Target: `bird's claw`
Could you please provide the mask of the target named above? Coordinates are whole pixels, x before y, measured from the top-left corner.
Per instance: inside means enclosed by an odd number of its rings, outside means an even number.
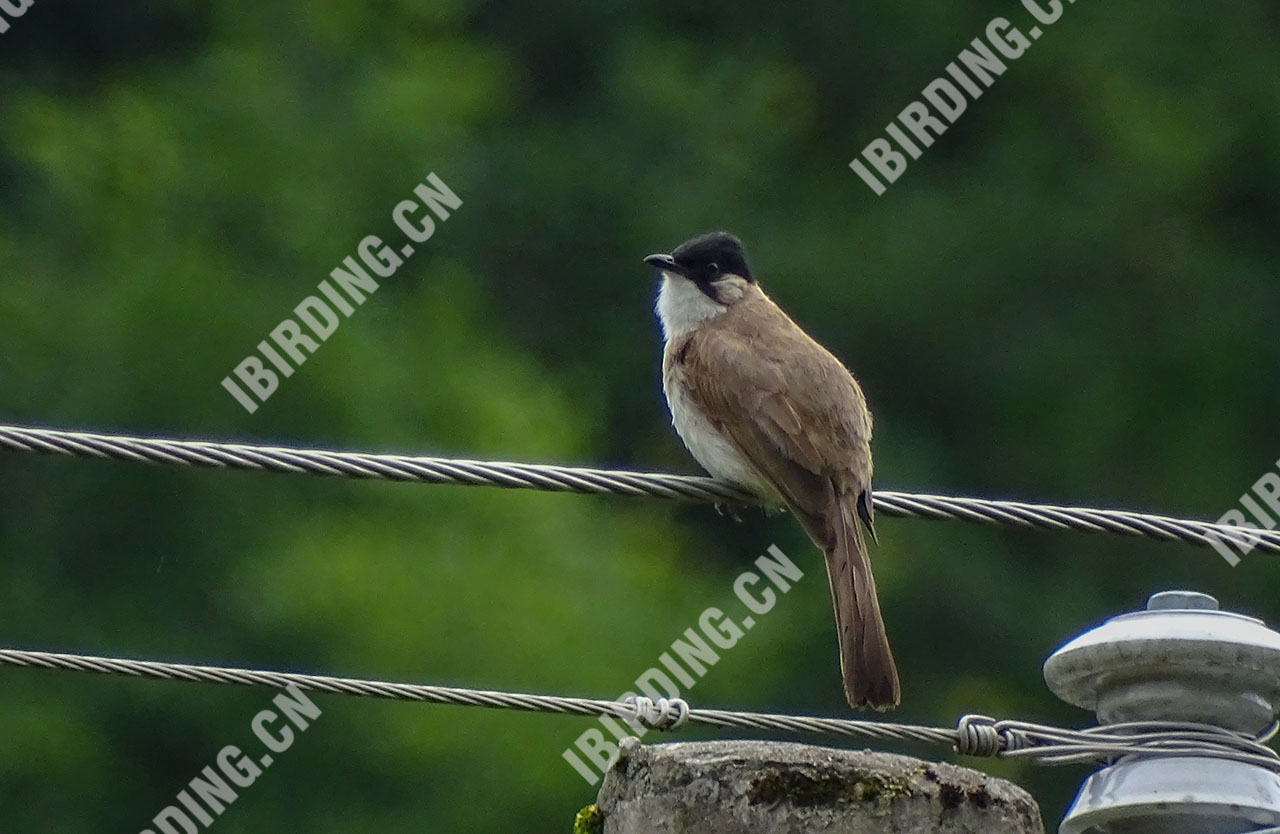
[[[713,505],[717,513],[722,516],[726,516],[739,523],[743,521],[741,514],[741,506],[733,503],[722,503],[718,502]]]

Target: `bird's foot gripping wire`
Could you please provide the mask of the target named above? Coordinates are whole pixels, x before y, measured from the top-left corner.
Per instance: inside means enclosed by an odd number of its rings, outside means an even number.
[[[743,519],[741,515],[742,506],[737,504],[716,502],[714,505],[717,514],[730,518],[736,522],[742,523]]]

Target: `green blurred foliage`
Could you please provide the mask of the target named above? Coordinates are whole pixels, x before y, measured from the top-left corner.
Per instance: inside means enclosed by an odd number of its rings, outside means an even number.
[[[1280,358],[1280,17],[1274,5],[1076,4],[881,198],[846,166],[995,14],[1028,21],[1019,3],[963,2],[932,10],[887,3],[660,3],[344,2],[103,3],[36,4],[0,41],[0,420],[22,424],[696,472],[669,428],[660,392],[652,278],[639,258],[713,227],[738,231],[773,297],[859,373],[876,413],[879,487],[1121,506],[1217,518],[1280,456],[1272,381]],[[806,570],[806,577],[696,688],[697,704],[844,715],[822,562],[787,517],[732,519],[663,502],[192,471],[9,456],[0,464],[0,645],[611,697],[624,690],[707,606],[733,607],[732,578],[775,541]],[[904,679],[903,721],[949,724],[966,711],[1084,725],[1090,717],[1056,702],[1040,682],[1039,663],[1067,638],[1159,589],[1187,585],[1219,594],[1230,607],[1276,618],[1275,568],[1259,555],[1230,570],[1215,554],[1155,543],[883,520],[876,559],[882,600]],[[322,718],[216,823],[217,831],[565,830],[594,793],[559,757],[590,721],[327,698]],[[139,831],[225,744],[255,745],[248,724],[269,693],[11,671],[0,672],[0,825],[7,831]],[[465,200],[455,215],[253,416],[218,385],[367,233],[388,234],[391,208],[433,170]],[[981,763],[1032,788],[1053,825],[1086,772]]]

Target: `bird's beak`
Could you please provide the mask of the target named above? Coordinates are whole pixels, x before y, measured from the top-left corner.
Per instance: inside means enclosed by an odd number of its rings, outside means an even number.
[[[687,277],[687,271],[668,254],[653,254],[648,256],[644,259],[645,263],[667,273]]]

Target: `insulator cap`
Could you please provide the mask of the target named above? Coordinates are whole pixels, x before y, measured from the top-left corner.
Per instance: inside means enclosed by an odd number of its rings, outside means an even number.
[[[1191,721],[1257,736],[1272,724],[1280,698],[1280,635],[1255,618],[1220,610],[1214,597],[1194,592],[1172,591],[1152,595],[1144,611],[1117,616],[1066,644],[1045,662],[1044,677],[1051,690],[1066,702],[1095,711],[1102,725],[1136,721]],[[1280,776],[1267,767],[1224,758],[1160,756],[1125,757],[1088,777],[1059,828],[1059,834],[1232,834],[1280,825]]]
[[[1280,635],[1255,618],[1219,610],[1215,598],[1194,592],[1174,591],[1152,595],[1146,610],[1117,616],[1066,644],[1045,661],[1044,676],[1049,688],[1066,702],[1095,711],[1101,724],[1151,720],[1200,722],[1256,736],[1271,724],[1280,705]]]

